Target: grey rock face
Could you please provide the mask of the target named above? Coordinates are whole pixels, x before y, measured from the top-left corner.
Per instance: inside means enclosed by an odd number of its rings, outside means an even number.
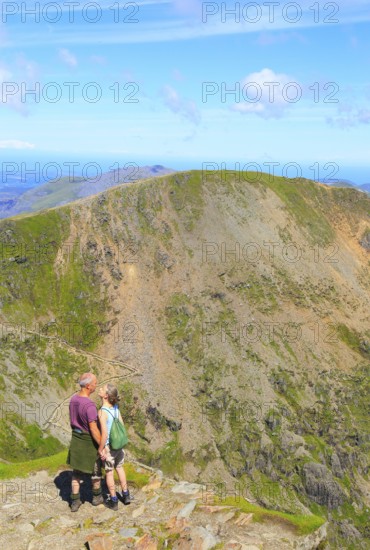
[[[316,531],[312,534],[306,537],[301,541],[297,544],[297,550],[314,550],[320,547],[319,545],[325,541],[327,537],[327,522]]]
[[[366,233],[363,238],[359,241],[361,246],[367,250],[370,250],[370,232]]]
[[[311,462],[304,465],[303,470],[303,480],[305,489],[307,494],[312,500],[321,505],[325,505],[332,509],[338,508],[342,504],[344,495],[340,486],[333,478],[329,470],[324,465]]]
[[[331,465],[333,474],[337,477],[342,478],[344,474],[343,473],[343,472],[340,460],[337,454],[335,453],[334,452],[331,458]]]

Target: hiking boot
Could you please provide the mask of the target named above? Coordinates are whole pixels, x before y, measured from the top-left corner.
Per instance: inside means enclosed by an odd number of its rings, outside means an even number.
[[[127,493],[123,492],[120,494],[117,493],[117,495],[121,501],[124,505],[128,505],[131,504],[132,497],[130,495],[129,491],[125,492]]]
[[[114,500],[113,500],[109,495],[107,499],[104,503],[105,506],[110,509],[116,511],[118,510],[118,499]]]
[[[71,502],[70,508],[71,512],[77,512],[82,503],[80,499],[79,498],[77,499],[73,499]]]
[[[92,501],[92,505],[95,506],[97,506],[101,504],[104,504],[104,498],[102,493],[101,493],[97,495],[93,495]]]

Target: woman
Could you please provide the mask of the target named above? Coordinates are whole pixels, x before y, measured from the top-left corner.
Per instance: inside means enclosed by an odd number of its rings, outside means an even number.
[[[101,427],[101,442],[98,451],[101,458],[104,462],[104,466],[106,474],[106,482],[110,495],[104,505],[113,510],[118,510],[118,499],[116,494],[114,476],[114,468],[116,470],[122,490],[122,500],[125,505],[131,504],[130,497],[125,472],[123,468],[124,458],[124,449],[115,450],[110,449],[109,442],[110,432],[114,418],[118,418],[123,425],[123,421],[118,407],[118,403],[120,399],[117,388],[111,384],[105,384],[99,391],[99,396],[102,401],[102,406],[98,413]]]

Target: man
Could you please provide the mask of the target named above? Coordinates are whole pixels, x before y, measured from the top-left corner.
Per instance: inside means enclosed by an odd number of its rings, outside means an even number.
[[[90,373],[83,373],[79,379],[80,391],[72,397],[69,405],[70,421],[72,432],[72,437],[67,462],[73,468],[72,481],[71,504],[71,511],[76,512],[82,504],[80,497],[80,488],[82,473],[91,474],[93,495],[92,505],[96,506],[100,504],[104,503],[101,487],[101,460],[97,453],[98,446],[100,446],[101,434],[97,424],[98,414],[96,406],[89,396],[96,390],[97,380],[94,374]]]

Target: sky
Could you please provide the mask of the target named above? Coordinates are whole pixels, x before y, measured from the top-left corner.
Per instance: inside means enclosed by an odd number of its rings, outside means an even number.
[[[67,0],[63,2],[1,2],[0,43],[0,157],[4,173],[4,163],[22,163],[79,162],[76,172],[90,163],[101,163],[106,168],[117,163],[160,164],[178,169],[210,167],[252,169],[294,177],[300,174],[313,179],[346,178],[360,184],[370,181],[370,6],[368,0],[277,2],[203,2],[199,0],[158,0],[82,2]]]

